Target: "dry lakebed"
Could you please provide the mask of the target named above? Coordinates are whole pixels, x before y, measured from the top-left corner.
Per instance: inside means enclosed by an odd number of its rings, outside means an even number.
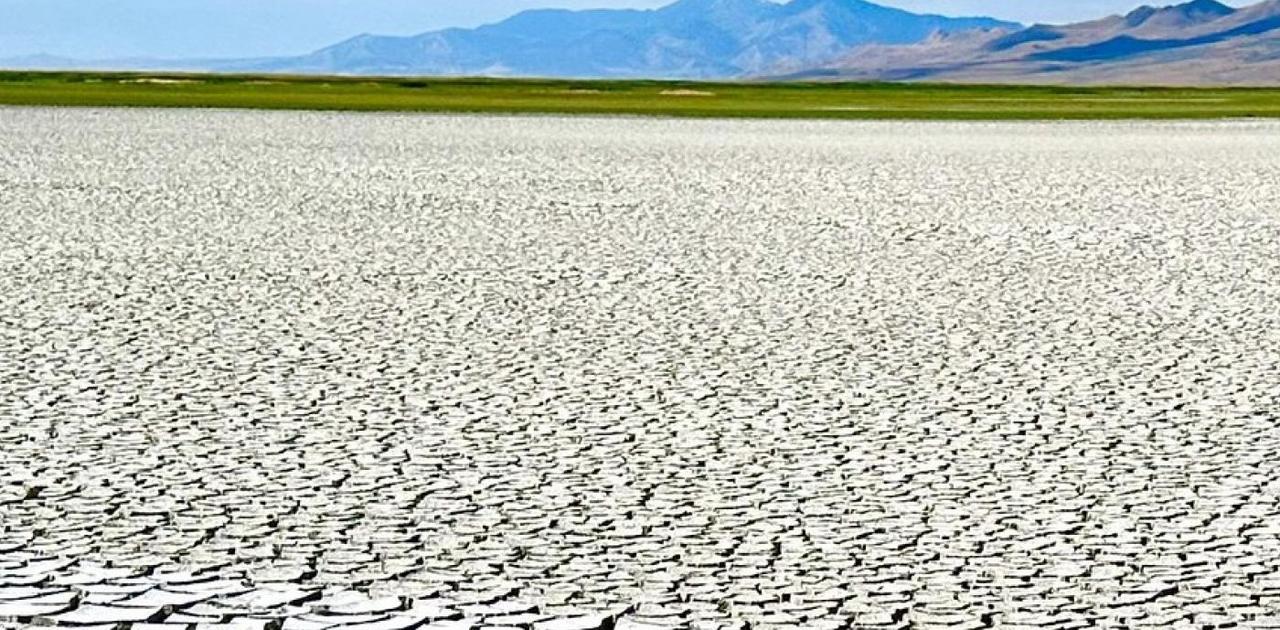
[[[1280,123],[1262,121],[1009,123],[823,122],[2,108],[0,120],[0,627],[448,630],[1280,628]]]

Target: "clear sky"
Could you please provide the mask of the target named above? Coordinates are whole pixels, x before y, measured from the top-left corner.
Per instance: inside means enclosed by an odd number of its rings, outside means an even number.
[[[0,0],[0,58],[42,53],[89,59],[133,57],[249,57],[303,53],[364,32],[383,34],[411,34],[452,26],[471,26],[496,21],[524,9],[553,6],[566,8],[623,7],[652,8],[672,0]],[[959,15],[986,15],[1026,22],[1070,22],[1124,12],[1144,3],[1139,0],[880,0],[880,4],[895,5],[915,11]],[[1228,0],[1229,4],[1243,6],[1251,0]],[[1153,4],[1170,4],[1176,0],[1162,0]]]

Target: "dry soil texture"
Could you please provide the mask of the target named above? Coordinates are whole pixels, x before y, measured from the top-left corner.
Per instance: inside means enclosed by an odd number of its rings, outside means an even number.
[[[0,624],[182,625],[467,629],[1199,628],[1280,626],[1280,123],[945,124],[691,121],[167,111],[1,109],[0,130]]]

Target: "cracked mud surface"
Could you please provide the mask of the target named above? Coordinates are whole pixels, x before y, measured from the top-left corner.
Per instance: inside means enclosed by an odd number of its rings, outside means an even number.
[[[0,109],[0,626],[128,627],[531,629],[1154,628],[1280,627],[1280,124],[878,124],[452,117],[273,113]]]

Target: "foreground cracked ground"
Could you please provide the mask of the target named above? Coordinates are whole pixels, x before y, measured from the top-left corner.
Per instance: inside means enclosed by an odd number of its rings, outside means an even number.
[[[871,124],[2,109],[0,125],[0,626],[448,629],[1225,628],[1280,628],[1280,128],[1272,123],[1157,124]]]

